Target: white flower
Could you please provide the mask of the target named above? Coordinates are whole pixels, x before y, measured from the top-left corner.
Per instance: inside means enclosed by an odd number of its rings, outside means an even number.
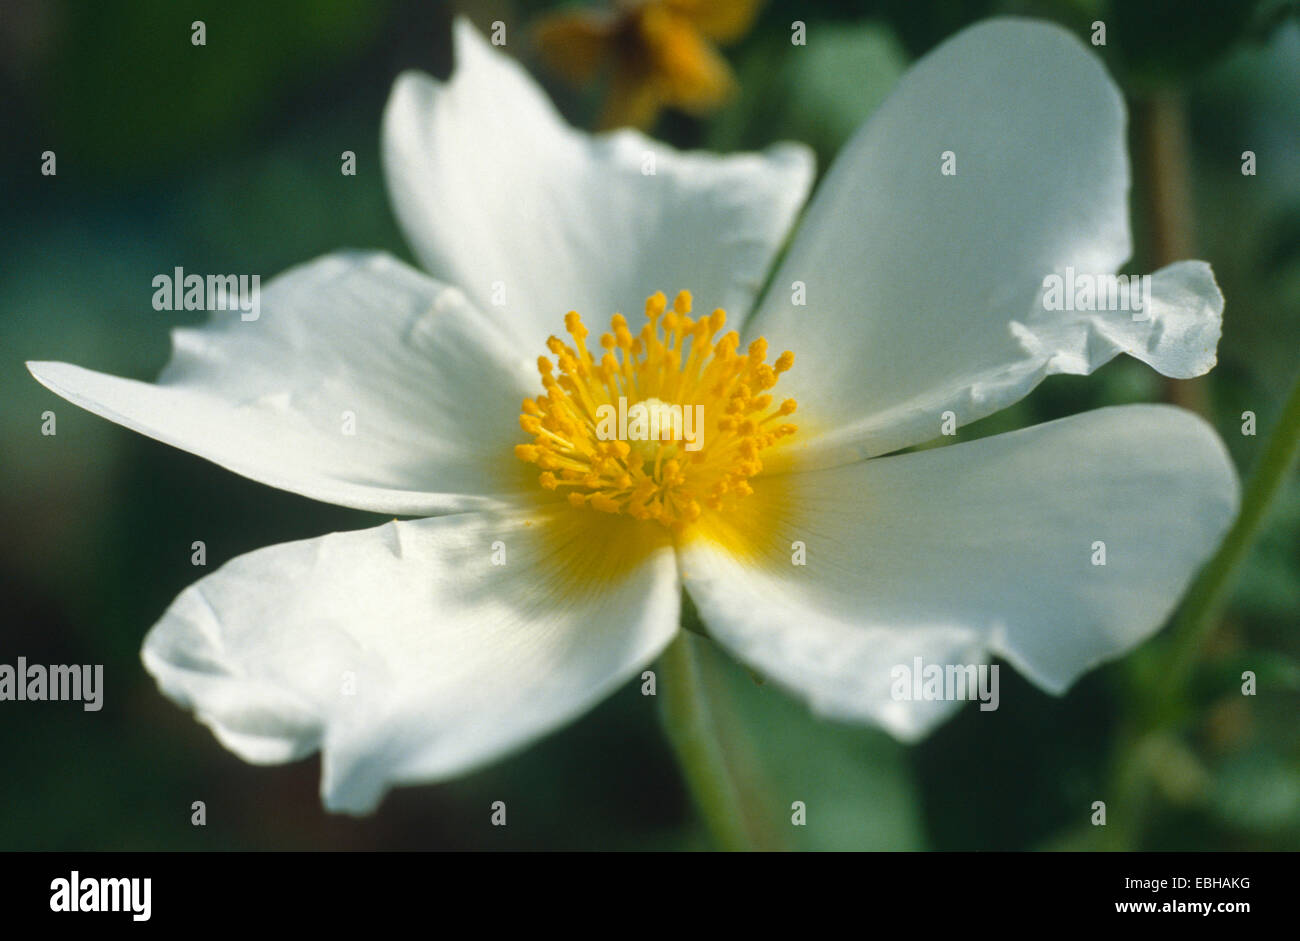
[[[1220,440],[1197,416],[1162,405],[1106,408],[1020,431],[898,456],[881,455],[936,438],[947,410],[962,426],[1017,401],[1051,373],[1087,374],[1124,351],[1169,376],[1194,377],[1213,367],[1223,302],[1205,262],[1179,262],[1155,273],[1150,314],[1044,310],[1043,277],[1066,270],[1112,273],[1130,256],[1124,104],[1097,60],[1066,31],[1029,21],[996,20],[966,30],[917,63],[830,168],[766,293],[760,293],[814,175],[809,151],[790,144],[739,157],[678,152],[630,130],[595,138],[568,128],[526,74],[461,22],[455,27],[457,70],[447,85],[415,73],[398,78],[383,123],[384,162],[397,215],[428,275],[382,254],[338,253],[291,270],[265,287],[258,321],[218,312],[204,328],[175,330],[173,358],[153,385],[49,361],[29,364],[37,380],[79,406],[264,483],[335,504],[420,518],[263,549],[235,559],[181,593],[144,641],[143,661],[168,696],[193,710],[227,747],[249,761],[273,764],[323,752],[322,798],[332,810],[368,812],[394,784],[444,779],[491,761],[572,719],[647,667],[677,633],[683,585],[719,644],[829,717],[877,723],[907,741],[925,734],[958,704],[894,701],[888,693],[894,664],[981,662],[1000,655],[1044,689],[1061,693],[1088,667],[1127,651],[1157,630],[1234,515],[1238,481]],[[590,426],[566,425],[564,394],[527,406],[520,431],[521,400],[541,393],[536,361],[571,309],[601,320],[677,287],[726,312],[743,339],[798,354],[772,403],[758,399],[777,372],[721,349],[709,380],[722,390],[749,383],[742,410],[783,415],[782,398],[797,399],[796,434],[763,436],[782,423],[717,425],[728,394],[696,389],[712,411],[699,462],[683,454],[671,473],[653,444],[585,456],[550,438],[591,441]],[[648,398],[689,398],[662,350],[628,380]],[[1092,565],[1094,541],[1106,542],[1107,565]],[[957,176],[940,172],[943,152],[955,154]],[[792,543],[804,543],[807,565],[792,565]],[[600,392],[595,369],[573,386]],[[341,434],[342,413],[355,413],[355,435]]]

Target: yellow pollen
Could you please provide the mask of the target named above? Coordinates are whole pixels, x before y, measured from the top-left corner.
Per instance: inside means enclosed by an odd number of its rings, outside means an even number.
[[[520,425],[533,441],[515,446],[515,456],[538,467],[541,487],[561,493],[573,507],[655,521],[679,534],[707,510],[722,510],[753,491],[748,481],[762,470],[761,451],[794,434],[797,426],[778,420],[795,412],[795,400],[777,401],[769,391],[793,364],[794,354],[786,350],[771,364],[766,363],[767,341],[760,336],[739,355],[740,337],[734,330],[721,335],[727,316],[721,308],[700,319],[691,319],[692,295],[682,290],[669,306],[662,292],[649,297],[645,306],[646,324],[634,335],[622,314],[611,317],[611,331],[600,336],[596,356],[587,348],[588,331],[576,310],[566,314],[565,324],[572,346],[552,335],[546,343],[553,358],[540,356],[538,366],[545,394],[522,401]]]

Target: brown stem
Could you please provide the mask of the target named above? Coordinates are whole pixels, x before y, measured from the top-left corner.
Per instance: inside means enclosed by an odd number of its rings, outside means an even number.
[[[1177,89],[1165,87],[1151,91],[1135,102],[1134,113],[1138,173],[1142,182],[1143,210],[1149,244],[1149,263],[1152,270],[1195,255],[1194,225],[1191,186],[1187,110],[1184,95]],[[1208,395],[1204,377],[1193,380],[1166,379],[1165,400],[1203,414],[1208,412]]]

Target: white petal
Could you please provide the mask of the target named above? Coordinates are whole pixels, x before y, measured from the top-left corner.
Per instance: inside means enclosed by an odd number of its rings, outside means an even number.
[[[1099,61],[1078,39],[1055,25],[1003,18],[967,29],[918,62],[837,159],[814,197],[786,258],[747,332],[766,335],[775,350],[795,350],[796,366],[782,381],[782,393],[797,398],[806,424],[804,463],[822,466],[881,454],[934,438],[948,409],[962,426],[1011,404],[1052,373],[1088,373],[1124,351],[1167,375],[1185,377],[1205,373],[1214,363],[1223,302],[1206,264],[1173,265],[1154,276],[1155,311],[1142,323],[1129,310],[1088,314],[1044,311],[1044,278],[1073,269],[1093,276],[1114,274],[1131,253],[1127,200],[1129,181],[1123,101]],[[806,285],[806,307],[793,304],[791,284]],[[942,174],[943,154],[953,152],[957,175]]]
[[[676,632],[680,598],[673,553],[666,539],[634,524],[584,528],[588,516],[561,508],[558,514],[522,510],[463,514],[406,522],[266,548],[235,559],[183,592],[147,637],[142,659],[167,696],[194,710],[226,746],[250,762],[277,762],[323,751],[322,796],[329,809],[358,813],[372,811],[390,786],[448,778],[500,757],[584,712],[656,656]]]
[[[496,503],[502,497],[534,486],[513,456],[520,400],[536,386],[525,357],[500,328],[475,310],[461,294],[382,254],[335,254],[291,270],[264,285],[258,319],[243,322],[239,311],[217,312],[203,328],[173,330],[173,356],[156,384],[129,380],[58,362],[29,362],[31,373],[55,393],[94,413],[255,480],[316,499],[377,512],[422,515]]]
[[[384,118],[383,143],[385,170],[395,211],[419,260],[432,274],[459,286],[482,307],[501,306],[523,338],[541,353],[546,336],[562,330],[564,313],[576,308],[594,330],[603,329],[615,311],[639,318],[647,295],[689,289],[702,307],[725,307],[738,323],[749,311],[811,183],[812,153],[800,145],[779,145],[761,154],[730,156],[679,152],[630,130],[594,137],[570,128],[519,64],[491,47],[463,18],[454,25],[456,68],[447,84],[418,73],[404,73],[396,82]]]
[[[1165,405],[1107,408],[991,438],[817,471],[758,478],[753,511],[722,519],[682,552],[683,578],[710,632],[741,659],[808,698],[817,710],[833,717],[872,721],[907,739],[919,735],[943,716],[942,704],[896,702],[889,697],[890,671],[895,665],[979,663],[988,651],[1003,656],[1042,688],[1059,693],[1091,666],[1126,652],[1158,629],[1232,520],[1239,495],[1236,475],[1220,440],[1200,418]],[[794,541],[806,544],[806,566],[791,565]],[[1094,542],[1105,542],[1105,565],[1094,565]]]

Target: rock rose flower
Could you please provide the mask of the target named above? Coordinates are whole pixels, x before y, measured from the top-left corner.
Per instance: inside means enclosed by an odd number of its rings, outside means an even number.
[[[1040,687],[1059,694],[1091,666],[1124,653],[1156,631],[1234,516],[1238,483],[1222,443],[1200,418],[1168,406],[1109,407],[1006,434],[889,456],[939,437],[946,411],[962,426],[1016,402],[1052,373],[1086,374],[1123,352],[1172,377],[1198,376],[1214,366],[1223,302],[1207,263],[1186,260],[1154,272],[1145,319],[1124,311],[1046,309],[1044,279],[1067,270],[1113,274],[1130,256],[1124,104],[1097,59],[1066,31],[1030,21],[994,20],[963,31],[917,63],[839,156],[795,228],[814,173],[809,151],[793,144],[733,157],[679,152],[630,130],[594,137],[568,127],[522,69],[459,21],[450,82],[408,72],[397,80],[383,119],[383,158],[394,207],[423,272],[381,253],[337,253],[283,273],[264,288],[259,320],[217,311],[204,327],[174,330],[172,358],[155,384],[49,361],[29,364],[38,381],[77,405],[252,479],[322,501],[411,519],[262,549],[235,559],[183,591],[145,638],[142,660],[167,696],[196,713],[226,747],[252,763],[288,762],[321,751],[323,802],[333,810],[367,813],[393,785],[444,779],[492,761],[569,721],[642,672],[677,634],[683,588],[717,644],[827,717],[878,724],[906,741],[923,736],[959,704],[891,699],[894,664],[1007,661]],[[702,443],[611,439],[597,433],[596,410],[622,396],[632,403],[703,405]],[[1092,565],[1094,541],[1107,544],[1107,565]],[[940,172],[950,150],[957,175]]]

